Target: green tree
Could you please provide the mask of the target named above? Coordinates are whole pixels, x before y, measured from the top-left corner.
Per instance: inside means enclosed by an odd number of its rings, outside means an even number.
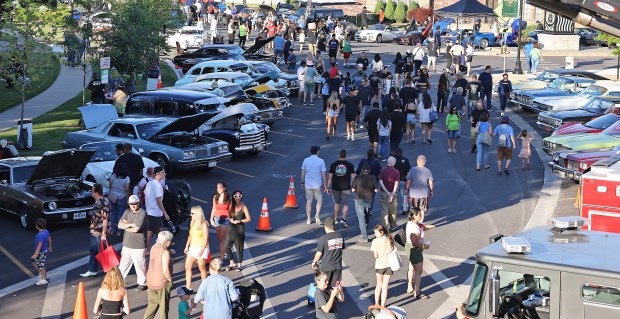
[[[385,7],[385,3],[381,0],[377,0],[376,5],[374,11],[374,13],[378,13]]]
[[[406,13],[405,6],[404,2],[399,2],[395,10],[394,15],[394,20],[399,23],[402,23],[406,21]]]
[[[112,28],[101,35],[102,40],[103,56],[111,56],[111,64],[122,74],[128,75],[135,80],[138,75],[147,71],[151,63],[158,62],[160,57],[168,53],[171,49],[166,43],[166,37],[183,24],[184,16],[176,2],[168,0],[130,0],[122,1],[118,0],[112,6]]]
[[[614,55],[620,55],[620,37],[618,37],[605,33],[600,32],[596,39],[602,41],[604,41],[608,46],[613,48],[612,53]]]
[[[409,2],[408,9],[411,10],[419,7],[419,5],[417,1],[413,0],[412,0]]]
[[[395,5],[393,0],[388,0],[385,10],[385,18],[390,20],[394,20]]]

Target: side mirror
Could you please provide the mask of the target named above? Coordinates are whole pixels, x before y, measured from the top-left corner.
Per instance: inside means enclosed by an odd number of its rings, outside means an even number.
[[[144,153],[144,149],[140,148],[138,150],[139,154],[143,154]]]
[[[489,312],[493,318],[498,318],[500,314],[500,306],[499,302],[500,298],[500,277],[498,273],[498,269],[494,269],[491,275],[488,280],[489,294]]]

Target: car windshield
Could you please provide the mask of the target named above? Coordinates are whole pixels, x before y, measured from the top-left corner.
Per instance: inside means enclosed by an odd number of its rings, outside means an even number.
[[[373,25],[368,28],[370,30],[384,30],[385,28],[384,26],[380,25]]]
[[[555,72],[547,71],[542,72],[542,73],[535,77],[535,80],[545,81],[549,81],[548,82],[558,78],[559,76],[559,74]]]
[[[36,163],[35,165],[25,166],[15,167],[13,170],[13,183],[22,183],[26,182],[30,178],[36,167]]]
[[[603,113],[613,105],[614,104],[610,101],[601,99],[591,99],[590,101],[585,104],[582,108],[583,110],[588,111],[594,113]]]
[[[601,116],[590,121],[584,124],[584,126],[591,128],[603,130],[607,128],[611,125],[617,122],[620,118],[617,116],[612,114],[608,114],[608,115]]]
[[[95,150],[95,154],[91,158],[90,162],[111,161],[115,161],[118,157],[116,153],[115,148],[116,143],[96,143],[94,144],[88,144],[84,145],[79,149],[88,150]]]
[[[161,120],[163,121],[158,121],[140,124],[136,125],[137,131],[141,139],[148,139],[152,137],[160,131],[169,124],[169,122],[165,120]]]
[[[300,8],[295,11],[294,15],[299,16],[301,16],[305,14],[306,10],[306,8]]]
[[[590,86],[578,94],[579,96],[587,98],[593,97],[600,96],[606,93],[607,89],[603,87],[596,85],[590,85]]]
[[[614,136],[620,136],[620,122],[617,122],[605,129],[602,133],[607,135]]]
[[[556,79],[551,83],[550,88],[558,90],[570,90],[574,85],[574,81],[570,79],[560,77]]]
[[[469,296],[467,303],[466,309],[467,315],[471,315],[474,316],[478,315],[480,309],[483,289],[484,288],[486,276],[488,268],[487,266],[481,263],[477,263],[475,267]]]
[[[236,55],[240,55],[244,53],[246,51],[240,47],[235,45],[235,46],[228,47],[226,48],[229,54]]]
[[[266,63],[255,64],[254,66],[256,69],[258,73],[263,74],[273,71],[277,73],[280,73],[280,69],[277,66],[270,62],[264,62]]]
[[[203,32],[201,30],[197,30],[192,29],[188,30],[182,30],[181,33],[183,35],[202,35]]]

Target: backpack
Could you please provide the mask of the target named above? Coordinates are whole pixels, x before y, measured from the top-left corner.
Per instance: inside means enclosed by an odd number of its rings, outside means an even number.
[[[144,191],[149,181],[146,177],[144,177],[142,178],[146,180],[146,182],[142,188],[139,187],[139,182],[137,186],[139,190],[139,198],[141,203],[145,203],[145,196]]]
[[[506,134],[504,133],[503,133],[499,135],[498,143],[498,147],[507,147],[508,138]]]

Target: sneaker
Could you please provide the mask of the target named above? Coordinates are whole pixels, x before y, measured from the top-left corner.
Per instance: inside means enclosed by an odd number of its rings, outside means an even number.
[[[351,141],[355,141],[355,139],[354,135],[351,135]]]
[[[309,226],[312,222],[310,218],[308,218],[306,223],[307,223]]]
[[[43,278],[36,282],[36,286],[37,285],[39,286],[48,284],[48,283],[47,279],[43,279]]]
[[[80,274],[80,276],[85,277],[93,277],[97,276],[97,272],[92,272],[88,271],[85,273]]]
[[[433,143],[431,139],[429,139],[427,140],[429,144],[432,144]]]
[[[367,243],[368,241],[368,239],[366,238],[361,238],[357,241],[360,242]]]
[[[503,170],[505,171],[504,172],[506,176],[510,175],[510,174],[507,168]]]
[[[359,128],[362,129],[364,128],[364,125],[360,125]]]
[[[341,218],[340,221],[340,225],[341,223],[344,228],[349,228],[349,226],[345,220]]]
[[[135,291],[143,291],[148,289],[149,288],[145,285],[138,285],[135,289]]]
[[[339,224],[341,219],[340,218],[336,218],[335,220],[335,224]]]
[[[318,215],[317,216],[316,214],[315,219],[317,225],[322,225],[322,223]]]

